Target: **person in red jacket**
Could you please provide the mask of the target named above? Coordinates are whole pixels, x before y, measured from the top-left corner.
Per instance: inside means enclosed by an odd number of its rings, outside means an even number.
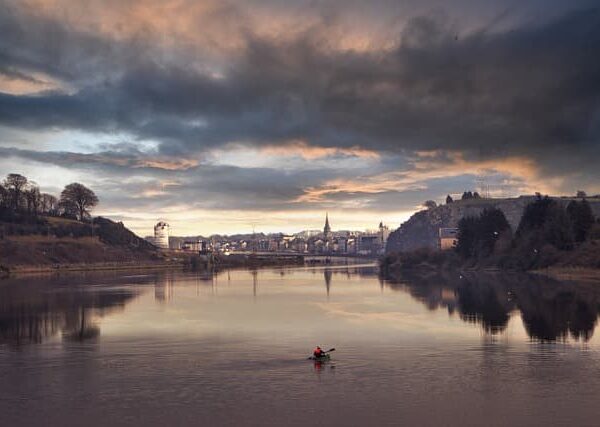
[[[317,346],[314,350],[313,352],[313,356],[316,358],[319,358],[325,356],[326,353],[319,347],[321,346]]]

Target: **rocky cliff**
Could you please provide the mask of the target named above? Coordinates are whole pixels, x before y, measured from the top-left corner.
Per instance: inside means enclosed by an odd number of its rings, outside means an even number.
[[[438,206],[434,208],[417,212],[389,236],[385,253],[409,251],[421,248],[438,248],[439,228],[450,227],[457,227],[459,221],[464,217],[479,215],[486,208],[497,208],[503,211],[513,230],[517,228],[525,207],[534,200],[535,196],[521,196],[517,198],[503,199],[477,199],[459,200],[449,204]],[[600,217],[600,197],[587,198],[596,217]],[[553,198],[561,203],[566,204],[575,198],[561,197]]]

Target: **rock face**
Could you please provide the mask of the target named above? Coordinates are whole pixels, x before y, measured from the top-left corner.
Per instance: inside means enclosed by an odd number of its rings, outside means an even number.
[[[503,199],[476,199],[460,200],[416,213],[411,217],[389,236],[386,247],[386,253],[409,251],[422,248],[436,249],[438,245],[438,238],[439,228],[452,227],[457,227],[461,218],[471,216],[478,216],[485,208],[497,208],[502,210],[514,231],[518,226],[525,207],[534,200],[536,196],[521,196],[517,198]],[[591,206],[595,216],[600,218],[600,197],[587,198]],[[582,200],[565,197],[553,197],[560,203],[566,205],[572,200]]]

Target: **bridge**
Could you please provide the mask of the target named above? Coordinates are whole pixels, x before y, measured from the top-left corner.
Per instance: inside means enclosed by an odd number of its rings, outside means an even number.
[[[275,252],[259,251],[255,252],[251,251],[238,251],[234,252],[231,252],[231,255],[245,255],[251,257],[262,259],[274,258],[283,259],[295,259],[302,258],[304,262],[311,262],[318,263],[325,262],[333,258],[337,258],[341,259],[346,258],[356,259],[373,260],[377,259],[377,256],[371,255],[354,254],[346,253],[328,253],[316,254],[295,252],[283,251],[273,251]]]

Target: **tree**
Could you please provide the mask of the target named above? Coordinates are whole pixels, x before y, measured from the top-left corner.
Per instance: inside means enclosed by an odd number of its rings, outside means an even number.
[[[37,216],[38,212],[41,207],[41,195],[37,186],[32,186],[23,192],[25,198],[27,209],[27,213],[31,215]]]
[[[563,207],[556,203],[550,209],[542,229],[543,233],[543,239],[544,243],[548,243],[561,250],[569,250],[573,248],[574,240],[573,225],[567,213]]]
[[[446,204],[450,204],[453,203],[453,198],[449,195],[447,195],[446,200]]]
[[[551,211],[557,203],[547,196],[543,197],[538,193],[534,202],[529,204],[525,208],[517,230],[517,236],[539,229],[543,226],[549,217]]]
[[[89,216],[89,211],[98,204],[99,200],[92,190],[79,183],[71,183],[65,187],[61,194],[59,203],[66,213],[76,215],[79,220],[82,221]]]
[[[456,247],[456,251],[465,258],[469,258],[473,256],[475,252],[476,239],[477,233],[477,218],[473,217],[463,217],[458,223],[458,239]]]
[[[0,208],[7,208],[10,204],[9,193],[7,189],[0,183]]]
[[[551,245],[560,250],[567,250],[572,249],[574,241],[573,225],[571,219],[562,205],[547,196],[542,197],[539,195],[534,202],[526,206],[516,233],[518,244],[526,242],[537,250],[545,245]]]
[[[58,202],[57,198],[52,195],[45,193],[41,194],[41,211],[46,214],[53,215],[57,214],[58,208]]]
[[[578,190],[576,193],[576,197],[579,198],[586,198],[587,196],[586,192],[581,190]]]
[[[490,209],[486,209],[477,217],[465,217],[460,220],[458,224],[459,231],[458,235],[457,252],[466,258],[484,258],[492,254],[497,240],[503,235],[510,231],[510,226],[503,212],[495,207]]]
[[[9,197],[11,201],[11,207],[16,211],[20,209],[22,202],[22,196],[23,192],[26,188],[28,183],[28,179],[26,177],[19,174],[8,174],[4,182],[4,186],[9,193]]]
[[[510,226],[504,214],[500,209],[494,208],[486,209],[480,215],[477,226],[477,252],[480,257],[484,257],[489,255],[493,252],[496,242],[500,236],[510,230]]]
[[[580,242],[585,241],[595,221],[594,215],[590,205],[585,199],[580,202],[572,201],[567,205],[567,212],[572,224],[575,241]]]
[[[481,197],[480,195],[476,190],[473,194],[473,198],[476,199],[480,199]]]
[[[473,199],[474,197],[473,193],[470,191],[465,191],[463,194],[461,199],[464,200]]]
[[[423,205],[425,207],[428,209],[432,209],[436,207],[437,205],[435,201],[432,200],[428,200],[424,202]]]

